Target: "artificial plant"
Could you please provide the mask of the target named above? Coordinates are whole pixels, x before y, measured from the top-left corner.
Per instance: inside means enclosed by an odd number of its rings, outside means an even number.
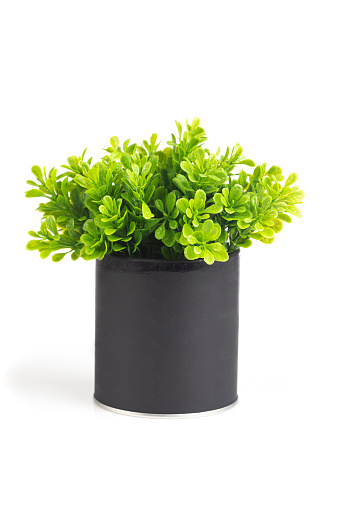
[[[32,172],[36,180],[26,181],[34,188],[26,192],[26,197],[39,197],[47,199],[37,209],[43,214],[40,230],[28,232],[35,239],[28,242],[27,249],[39,251],[42,259],[57,251],[52,257],[53,261],[59,261],[69,252],[74,261],[80,257],[86,260],[101,258],[110,254],[132,257],[176,259],[204,259],[207,264],[228,259],[228,254],[242,247],[251,247],[253,238],[269,245],[281,230],[284,222],[291,223],[291,215],[300,217],[302,212],[295,206],[303,202],[304,192],[294,184],[297,179],[296,173],[291,173],[285,182],[280,166],[273,166],[267,169],[266,163],[256,166],[252,160],[245,158],[239,143],[222,155],[219,148],[215,154],[203,146],[207,138],[198,118],[186,124],[186,132],[177,121],[178,136],[173,135],[166,148],[160,151],[156,133],[139,145],[125,141],[121,147],[117,137],[112,137],[106,155],[98,162],[92,164],[92,158],[85,160],[86,149],[80,157],[68,157],[63,173],[58,175],[55,168],[49,171],[33,165]],[[251,173],[240,166],[254,169]]]

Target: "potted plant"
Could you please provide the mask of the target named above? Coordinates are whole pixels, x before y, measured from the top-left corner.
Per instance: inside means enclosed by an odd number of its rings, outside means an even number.
[[[297,176],[294,172],[284,181],[281,168],[264,164],[256,166],[252,160],[245,158],[239,144],[222,154],[219,148],[215,154],[202,147],[207,138],[198,118],[186,124],[186,131],[177,121],[178,136],[173,135],[168,147],[160,151],[156,133],[140,145],[125,140],[121,148],[118,137],[112,137],[106,155],[97,163],[85,159],[86,149],[80,157],[69,157],[63,173],[58,175],[54,168],[48,173],[33,165],[32,172],[37,180],[26,181],[33,187],[25,196],[46,198],[37,208],[43,215],[39,231],[28,232],[35,239],[28,242],[27,249],[39,251],[42,259],[52,254],[52,261],[61,261],[68,252],[72,259],[96,260],[96,315],[95,400],[104,407],[118,412],[154,415],[188,415],[219,411],[235,403],[237,394],[238,304],[239,280],[239,249],[250,247],[254,239],[270,245],[285,222],[291,223],[291,214],[300,217],[301,213],[296,205],[302,202],[305,193],[295,183]]]

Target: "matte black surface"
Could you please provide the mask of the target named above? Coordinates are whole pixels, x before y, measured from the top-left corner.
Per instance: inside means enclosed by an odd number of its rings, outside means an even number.
[[[239,251],[231,255],[227,262],[216,262],[209,267],[203,260],[187,261],[145,260],[107,256],[102,261],[96,260],[96,344],[95,367],[95,397],[101,403],[119,409],[143,413],[178,414],[202,412],[221,408],[234,402],[237,398],[238,307],[239,283]]]

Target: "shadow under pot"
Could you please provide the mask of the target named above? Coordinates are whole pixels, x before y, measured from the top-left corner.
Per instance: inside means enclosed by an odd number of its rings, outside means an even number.
[[[239,251],[231,254],[229,260],[208,265],[202,260],[166,260],[127,258],[110,255],[96,261],[96,327],[95,350],[95,400],[106,409],[120,413],[152,416],[183,417],[221,411],[237,401],[238,322],[239,310]]]

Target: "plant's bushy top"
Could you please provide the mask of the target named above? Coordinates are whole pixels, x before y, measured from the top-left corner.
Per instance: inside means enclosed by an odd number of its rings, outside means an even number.
[[[106,154],[100,162],[93,164],[91,159],[84,161],[85,152],[79,157],[69,157],[65,172],[58,176],[54,167],[48,174],[35,165],[31,170],[37,181],[26,181],[34,188],[26,193],[26,197],[42,197],[48,199],[37,208],[43,215],[39,232],[28,232],[35,239],[27,243],[28,250],[38,250],[42,258],[48,257],[53,251],[64,250],[51,256],[54,261],[59,261],[70,251],[73,261],[81,257],[87,260],[103,257],[111,253],[132,257],[178,259],[186,258],[190,260],[202,258],[210,265],[215,261],[226,261],[229,253],[252,244],[252,238],[267,244],[272,243],[276,234],[281,231],[283,222],[291,222],[290,214],[300,217],[302,212],[295,205],[302,203],[304,192],[297,186],[292,187],[298,176],[293,172],[283,184],[282,170],[277,165],[267,169],[265,163],[256,167],[251,174],[237,166],[254,167],[254,162],[244,157],[239,143],[221,156],[220,149],[214,154],[202,146],[207,139],[198,117],[190,124],[186,123],[186,132],[177,121],[178,137],[173,135],[168,147],[160,151],[156,133],[151,136],[150,142],[144,141],[142,145],[130,144],[128,139],[121,148],[117,137],[112,137]]]

